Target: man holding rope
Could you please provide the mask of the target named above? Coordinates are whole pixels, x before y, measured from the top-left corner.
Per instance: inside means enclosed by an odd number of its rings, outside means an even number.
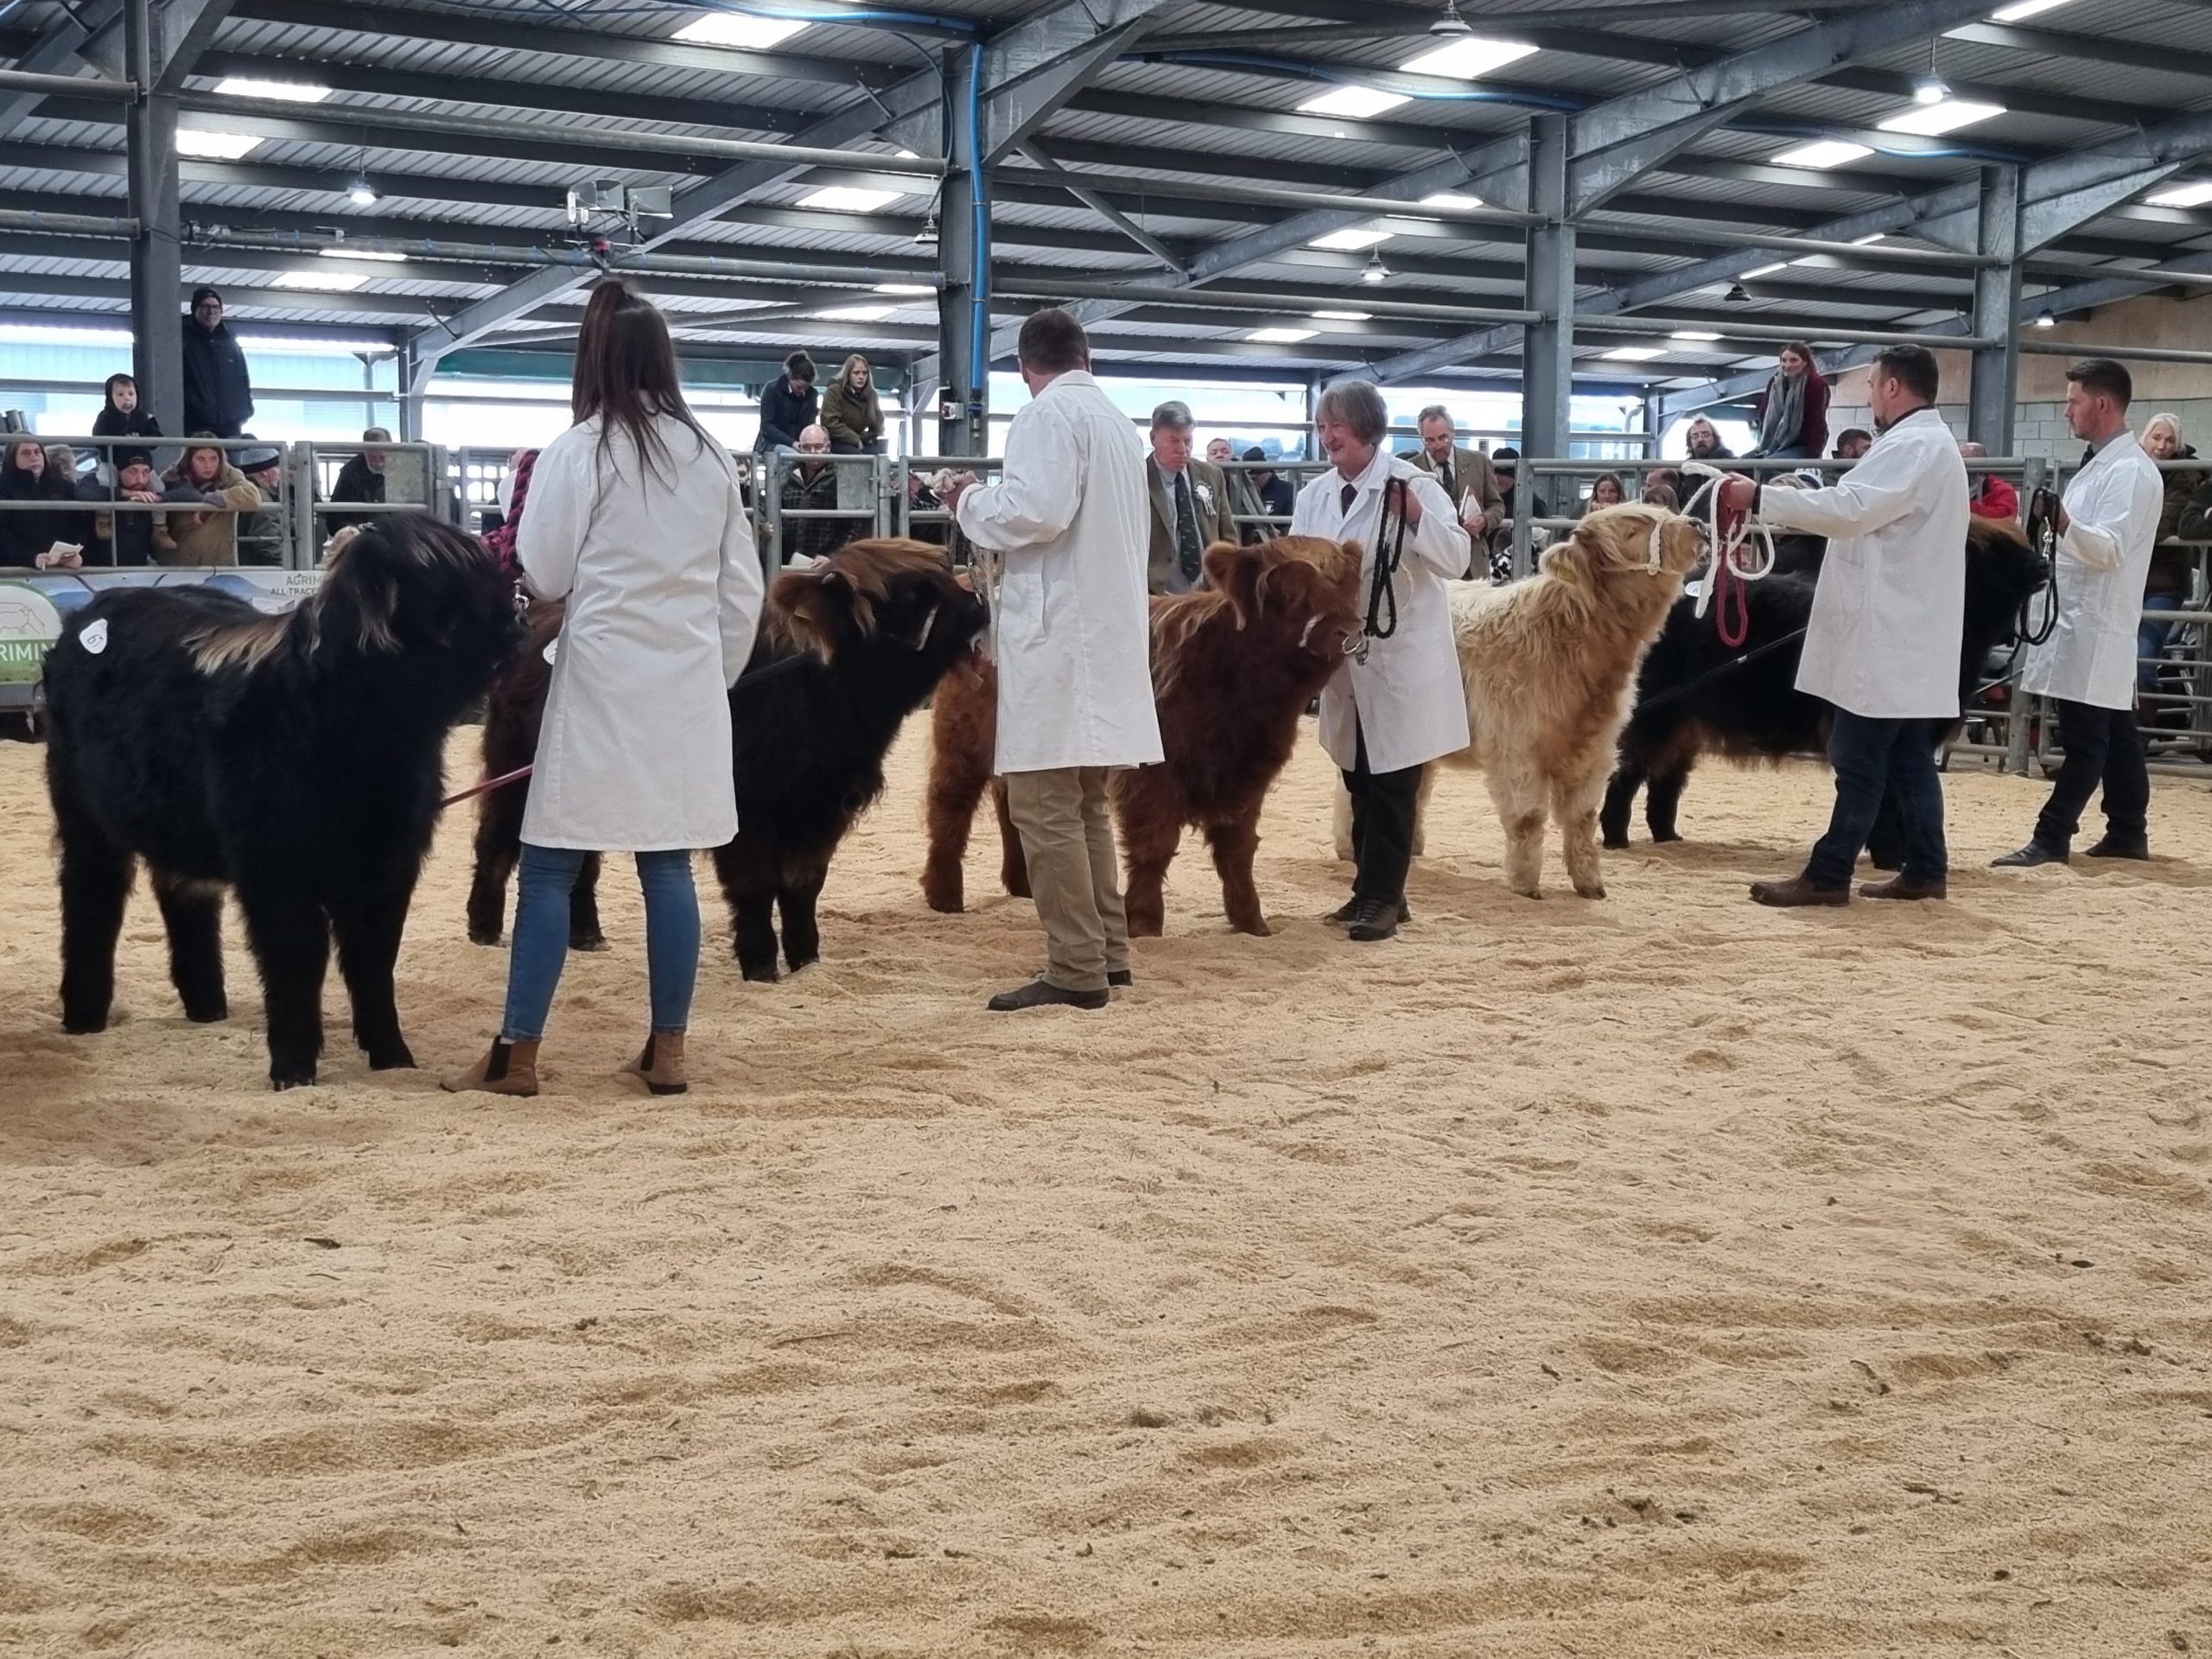
[[[1908,839],[1904,868],[1896,879],[1861,887],[1867,899],[1920,899],[1946,897],[1948,868],[1935,726],[1959,715],[1958,662],[1963,625],[1967,481],[1957,445],[1933,406],[1939,386],[1936,360],[1925,348],[1897,345],[1881,351],[1870,369],[1869,402],[1879,434],[1865,457],[1832,487],[1764,491],[1741,474],[1720,480],[1721,503],[1729,514],[1758,513],[1770,526],[1829,537],[1801,658],[1796,688],[1834,705],[1828,746],[1837,793],[1830,825],[1796,878],[1752,884],[1751,897],[1770,906],[1840,906],[1849,902],[1853,873],[1888,790],[1895,790]]]
[[[2056,514],[2056,617],[2050,638],[2030,649],[2021,690],[2054,699],[2065,758],[2031,841],[1993,862],[1999,868],[2069,862],[2070,842],[2093,791],[2101,782],[2107,833],[2085,853],[2094,858],[2148,859],[2146,816],[2150,790],[2144,743],[2136,719],[2138,630],[2163,501],[2162,477],[2126,423],[2133,380],[2124,365],[2107,359],[2088,359],[2069,366],[2066,415],[2072,434],[2089,444],[2089,456],[2067,485]]]

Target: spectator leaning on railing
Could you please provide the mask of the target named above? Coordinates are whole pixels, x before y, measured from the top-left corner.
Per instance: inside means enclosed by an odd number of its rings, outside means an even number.
[[[261,505],[260,492],[226,457],[219,445],[188,445],[178,465],[164,476],[170,487],[163,499],[185,504],[198,501],[200,511],[188,506],[164,514],[156,533],[157,556],[162,563],[182,565],[229,566],[238,564],[238,514]]]
[[[155,532],[163,515],[152,512],[112,511],[98,515],[94,531],[105,550],[104,561],[119,566],[147,566],[161,562]],[[144,449],[120,449],[115,453],[117,500],[150,505],[163,500],[163,493],[156,477],[150,453]]]
[[[242,565],[270,567],[283,565],[287,540],[285,518],[282,509],[282,451],[274,445],[237,452],[235,464],[257,493],[263,504],[259,510],[243,515],[239,522],[238,557]]]
[[[331,498],[332,501],[380,505],[385,503],[387,454],[383,449],[372,447],[352,455],[340,469],[334,482]],[[378,515],[343,515],[333,513],[324,518],[325,530],[331,534],[348,526],[365,527],[375,524]],[[380,426],[365,429],[361,442],[372,446],[391,442],[391,432]]]
[[[782,486],[780,505],[785,511],[833,512],[839,505],[836,467],[825,458],[832,452],[829,435],[821,425],[809,425],[799,435],[797,449],[803,458],[788,469]],[[824,558],[852,539],[861,527],[855,518],[784,518],[779,562]]]

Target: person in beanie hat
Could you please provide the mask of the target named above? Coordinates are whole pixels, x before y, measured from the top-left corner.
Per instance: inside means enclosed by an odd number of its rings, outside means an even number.
[[[185,432],[227,438],[238,438],[254,411],[249,371],[243,350],[228,331],[220,293],[208,286],[194,290],[190,314],[183,325],[181,368]]]

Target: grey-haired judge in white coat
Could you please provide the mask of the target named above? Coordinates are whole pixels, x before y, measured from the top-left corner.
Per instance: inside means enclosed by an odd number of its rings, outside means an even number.
[[[2108,832],[2085,853],[2097,858],[2146,859],[2149,782],[2144,742],[2135,718],[2139,627],[2164,496],[2162,477],[2126,423],[2133,380],[2122,364],[2091,358],[2069,367],[2066,415],[2072,434],[2089,445],[2091,454],[2065,487],[2057,522],[2056,616],[2050,639],[2028,651],[2022,690],[2052,698],[2065,759],[2030,842],[1994,862],[1999,867],[2022,868],[2069,861],[2072,837],[2091,796],[2101,784]]]
[[[1380,391],[1369,383],[1343,380],[1325,390],[1317,406],[1317,434],[1333,469],[1301,488],[1293,514],[1290,533],[1361,543],[1365,660],[1347,659],[1321,693],[1319,719],[1322,745],[1343,772],[1351,799],[1355,878],[1351,899],[1331,918],[1362,943],[1390,938],[1406,917],[1404,885],[1411,855],[1416,797],[1425,763],[1466,747],[1471,735],[1445,583],[1467,570],[1471,539],[1436,477],[1387,451],[1388,411]]]
[[[1107,789],[1111,769],[1159,763],[1162,751],[1151,681],[1146,454],[1135,429],[1090,375],[1088,340],[1072,315],[1056,308],[1031,315],[1019,332],[1018,364],[1033,399],[1011,422],[1000,480],[987,487],[966,473],[949,483],[945,503],[972,543],[999,556],[1001,573],[992,601],[998,682],[996,758],[1048,944],[1046,972],[1030,984],[990,999],[994,1012],[1051,1006],[1103,1008],[1111,987],[1132,983],[1129,948]]]

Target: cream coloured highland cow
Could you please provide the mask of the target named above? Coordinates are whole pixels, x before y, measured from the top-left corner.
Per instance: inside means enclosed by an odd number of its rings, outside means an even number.
[[[1587,898],[1603,898],[1597,813],[1614,765],[1618,737],[1631,709],[1637,669],[1704,549],[1696,524],[1681,515],[1636,503],[1606,509],[1586,516],[1568,537],[1544,550],[1536,575],[1503,587],[1465,582],[1448,585],[1472,741],[1440,764],[1482,767],[1506,835],[1506,885],[1524,897],[1540,897],[1543,832],[1548,816],[1559,825],[1564,863],[1575,892]],[[1339,789],[1336,827],[1338,856],[1349,857],[1349,799]],[[1424,809],[1433,772],[1421,788]]]

